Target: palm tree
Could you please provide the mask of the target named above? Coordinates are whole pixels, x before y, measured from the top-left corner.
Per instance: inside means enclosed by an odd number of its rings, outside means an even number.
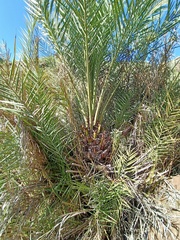
[[[162,209],[157,205],[155,192],[166,175],[172,172],[172,168],[177,165],[178,159],[179,129],[178,125],[179,117],[178,83],[179,77],[175,70],[169,69],[167,63],[168,55],[172,47],[174,35],[173,29],[179,22],[179,1],[163,1],[159,0],[137,1],[93,1],[27,0],[27,6],[30,16],[28,26],[24,36],[24,54],[21,61],[6,62],[1,65],[0,93],[2,108],[2,126],[7,126],[2,132],[2,146],[1,161],[4,173],[1,181],[3,211],[1,237],[12,236],[11,227],[17,233],[16,237],[39,239],[147,239],[151,229],[155,237],[160,225],[162,236],[172,231],[167,227],[170,223],[169,216],[164,214]],[[49,49],[53,54],[45,68],[39,56],[39,49]],[[155,51],[165,48],[165,54],[156,56]],[[169,45],[161,40],[169,32]],[[14,225],[20,220],[20,226]],[[14,147],[16,154],[10,150]],[[145,61],[151,56],[150,62]],[[14,202],[13,196],[18,196]]]

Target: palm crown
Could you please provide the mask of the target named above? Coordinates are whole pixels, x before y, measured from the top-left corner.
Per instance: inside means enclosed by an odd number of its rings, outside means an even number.
[[[40,239],[80,239],[84,240],[127,239],[146,239],[151,231],[155,238],[161,224],[162,230],[160,235],[164,236],[169,230],[170,219],[158,205],[156,192],[165,176],[172,173],[178,165],[179,143],[179,75],[176,70],[169,67],[168,62],[170,53],[176,38],[175,29],[179,21],[179,1],[149,0],[145,1],[113,0],[78,0],[26,0],[29,16],[27,28],[23,37],[23,53],[21,62],[13,59],[12,63],[4,59],[0,66],[0,88],[2,124],[4,128],[1,134],[3,139],[0,143],[2,145],[1,160],[3,171],[0,188],[3,194],[0,200],[3,206],[1,237],[8,238],[12,225],[17,237]],[[51,52],[47,57],[40,57],[46,50]],[[21,220],[20,227],[13,223]],[[12,200],[17,195],[17,201]],[[172,191],[172,196],[177,193]]]
[[[83,1],[27,1],[30,14],[37,19],[43,28],[43,32],[50,44],[58,55],[65,66],[69,78],[68,87],[71,87],[79,107],[75,110],[80,112],[81,118],[85,125],[91,128],[99,122],[102,122],[104,115],[109,104],[120,84],[123,77],[114,71],[119,63],[118,58],[122,52],[130,56],[134,55],[133,61],[144,60],[149,52],[153,50],[157,46],[149,45],[158,39],[175,26],[179,20],[178,1],[156,1],[152,0],[146,1],[103,1]]]

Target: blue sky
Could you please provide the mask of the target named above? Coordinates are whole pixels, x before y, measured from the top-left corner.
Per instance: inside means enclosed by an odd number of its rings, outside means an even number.
[[[26,27],[25,26],[25,16],[26,12],[25,8],[25,4],[23,0],[0,0],[1,7],[0,8],[0,42],[4,41],[3,40],[7,43],[7,47],[9,48],[11,53],[13,53],[15,35],[17,38],[17,49],[20,48],[20,43],[18,39],[20,38],[21,34],[21,29]]]
[[[1,43],[3,39],[7,44],[8,48],[9,48],[11,53],[13,54],[14,43],[15,35],[17,38],[17,50],[20,49],[20,43],[19,39],[21,35],[22,28],[25,28],[25,14],[26,16],[25,4],[23,0],[0,0],[1,7],[0,8],[0,43]],[[176,57],[180,56],[180,48],[178,48],[175,52]]]

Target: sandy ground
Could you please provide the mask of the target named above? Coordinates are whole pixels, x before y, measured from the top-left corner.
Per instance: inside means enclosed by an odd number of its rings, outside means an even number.
[[[167,235],[162,237],[159,233],[156,239],[154,236],[153,231],[149,234],[148,239],[149,240],[180,240],[180,175],[176,175],[178,176],[171,177],[166,183],[164,187],[167,185],[170,187],[170,190],[167,194],[167,190],[165,196],[163,189],[162,190],[161,196],[159,199],[159,201],[160,205],[165,206],[167,210],[167,214],[171,216],[172,222],[175,224],[176,228],[171,228],[172,232],[173,233],[165,234]],[[162,229],[160,227],[159,231],[161,232]]]

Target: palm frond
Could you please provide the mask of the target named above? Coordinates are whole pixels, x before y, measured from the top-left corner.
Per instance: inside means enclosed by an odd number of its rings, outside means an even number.
[[[144,51],[144,46],[147,46],[152,42],[166,33],[169,29],[176,25],[179,20],[179,9],[175,10],[175,6],[172,2],[160,1],[154,1],[150,0],[145,2],[139,1],[134,2],[122,1],[87,1],[76,1],[72,2],[66,1],[36,1],[27,1],[28,10],[31,15],[39,20],[47,34],[50,41],[61,58],[64,63],[68,64],[71,75],[75,76],[78,82],[73,81],[75,85],[81,84],[81,90],[85,99],[82,99],[80,93],[76,92],[80,101],[86,101],[84,112],[85,116],[91,127],[97,123],[103,116],[110,100],[113,96],[118,83],[115,82],[113,91],[108,94],[108,90],[111,79],[111,74],[117,64],[118,55],[128,47],[137,43],[133,50],[134,51],[137,49]],[[110,59],[108,71],[103,80],[101,86],[99,86],[99,80],[100,72],[104,64],[107,57]],[[172,21],[168,21],[168,26],[166,30],[165,26],[166,20],[171,18],[173,12],[174,16]],[[100,93],[97,98],[97,92],[100,87]],[[107,93],[110,98],[105,98]]]
[[[1,201],[1,212],[0,216],[1,222],[1,229],[0,236],[3,238],[5,235],[7,237],[12,234],[11,227],[17,228],[16,224],[13,223],[10,227],[11,223],[17,220],[20,224],[16,234],[20,234],[21,229],[24,217],[30,217],[29,210],[34,211],[38,205],[36,201],[41,194],[40,192],[44,186],[44,182],[39,179],[44,176],[40,173],[35,172],[40,169],[40,165],[33,170],[32,165],[32,159],[29,154],[27,158],[27,153],[23,145],[23,138],[21,130],[16,128],[16,125],[12,125],[9,121],[1,116],[1,123],[4,128],[0,132],[2,140],[0,144],[1,146],[1,157],[0,161],[1,171]],[[32,193],[32,200],[34,200],[33,204],[29,201],[29,197]],[[41,162],[39,153],[39,158],[36,163],[36,167]],[[22,231],[22,235],[25,235],[24,231]],[[35,199],[34,194],[35,194],[37,199]]]
[[[45,79],[43,77],[43,73],[39,72],[34,72],[26,68],[24,63],[14,63],[11,67],[10,72],[1,76],[0,92],[2,97],[1,104],[2,105],[1,110],[6,111],[10,111],[14,114],[19,116],[20,119],[30,132],[37,141],[44,152],[49,159],[53,167],[56,165],[56,169],[60,168],[64,174],[64,177],[67,176],[66,169],[67,163],[62,155],[62,152],[68,140],[68,135],[64,134],[65,128],[63,128],[57,116],[59,113],[54,101],[51,91],[47,96],[47,87],[45,83]],[[53,162],[59,159],[56,163]]]

